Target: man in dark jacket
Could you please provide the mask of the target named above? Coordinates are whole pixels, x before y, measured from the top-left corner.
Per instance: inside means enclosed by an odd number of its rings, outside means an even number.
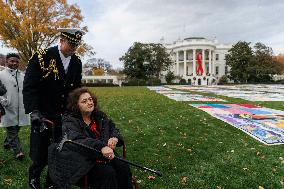
[[[32,189],[36,189],[40,188],[40,175],[42,171],[47,164],[48,148],[51,140],[58,141],[61,136],[61,116],[65,109],[67,96],[74,89],[80,87],[82,76],[82,63],[78,56],[74,54],[81,41],[83,33],[80,29],[65,29],[58,29],[61,32],[60,45],[46,49],[40,49],[33,55],[29,61],[24,80],[23,92],[25,111],[30,114],[31,120],[30,151],[30,157],[32,161],[32,164],[29,169],[29,185]],[[46,188],[53,188],[52,183],[47,173],[46,182]],[[44,120],[49,120],[54,123],[53,127],[49,127],[46,125]]]

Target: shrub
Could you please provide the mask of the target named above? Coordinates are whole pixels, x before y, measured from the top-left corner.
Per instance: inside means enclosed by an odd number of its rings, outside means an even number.
[[[165,79],[167,83],[167,84],[171,84],[173,79],[175,79],[174,73],[172,71],[168,71],[166,75],[165,74]]]
[[[99,82],[97,83],[82,83],[82,86],[89,87],[115,87],[119,86],[119,85],[111,83],[105,83]]]
[[[133,78],[134,79],[130,79],[126,82],[123,82],[122,85],[125,86],[146,86],[147,85],[146,80],[141,79],[137,79]]]
[[[228,79],[226,75],[224,75],[219,79],[218,84],[219,85],[223,85],[228,83]]]
[[[161,85],[161,80],[158,78],[152,78],[147,81],[147,85],[156,86]]]
[[[179,84],[183,85],[186,84],[186,80],[184,79],[180,79]]]

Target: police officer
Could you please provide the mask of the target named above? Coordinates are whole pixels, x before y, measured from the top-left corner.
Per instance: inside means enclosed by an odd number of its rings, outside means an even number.
[[[33,55],[29,61],[24,80],[23,92],[25,111],[30,114],[31,122],[30,147],[30,157],[32,161],[32,164],[29,169],[29,186],[33,189],[40,189],[40,176],[42,171],[47,164],[48,147],[52,140],[57,141],[61,138],[61,116],[65,109],[67,96],[70,91],[81,86],[82,72],[82,63],[78,56],[74,54],[80,44],[83,33],[81,30],[72,28],[60,28],[60,41],[59,45],[46,49],[40,49]],[[50,189],[54,188],[48,174],[47,173],[45,187]]]

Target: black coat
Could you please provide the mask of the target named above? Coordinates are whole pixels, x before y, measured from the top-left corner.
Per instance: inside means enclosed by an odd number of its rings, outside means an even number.
[[[2,95],[6,94],[7,91],[5,86],[4,85],[0,79],[0,96],[4,96]]]
[[[6,94],[7,91],[6,88],[1,81],[0,79],[0,96],[1,96],[5,94]],[[5,110],[3,106],[2,105],[1,103],[0,106],[0,119],[1,117],[1,116],[5,115]]]
[[[69,65],[68,70],[66,75],[58,50],[58,46],[55,46],[48,49],[38,50],[31,58],[27,67],[24,80],[23,89],[23,99],[26,113],[30,113],[34,110],[38,110],[46,117],[52,119],[63,113],[66,106],[67,98],[70,91],[81,86],[82,72],[82,65],[81,61],[78,56],[72,55]]]
[[[55,143],[49,147],[48,163],[49,167],[49,173],[52,180],[56,185],[59,189],[65,189],[69,188],[74,185],[95,166],[97,159],[103,159],[102,155],[98,153],[80,146],[69,143],[65,143],[63,146],[62,151],[59,152],[56,148],[59,145]],[[107,118],[106,114],[100,111],[94,113],[93,117],[97,125],[97,128],[100,133],[100,136],[97,135],[90,130],[88,125],[84,122],[81,116],[70,115],[64,114],[62,124],[62,130],[63,134],[67,134],[68,139],[75,141],[94,148],[100,151],[105,146],[107,146],[107,142],[109,138],[114,137],[118,138],[117,147],[123,145],[123,140],[118,130],[112,120]]]

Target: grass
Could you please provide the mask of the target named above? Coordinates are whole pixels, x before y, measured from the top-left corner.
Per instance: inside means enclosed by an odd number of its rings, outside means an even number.
[[[127,145],[127,158],[131,161],[163,172],[163,177],[150,178],[153,174],[142,171],[132,167],[133,174],[139,178],[141,189],[166,189],[189,188],[231,188],[253,188],[258,189],[259,187],[277,189],[284,189],[284,165],[282,159],[284,155],[284,145],[266,146],[239,130],[215,118],[204,112],[189,106],[187,102],[177,102],[150,91],[144,87],[123,87],[121,88],[93,88],[98,97],[101,109],[107,113],[114,121],[123,134]],[[0,189],[15,188],[27,188],[27,170],[30,163],[29,158],[25,158],[22,162],[14,161],[12,152],[8,152],[0,148]],[[211,96],[224,98],[230,103],[251,103],[277,109],[284,110],[284,102],[252,102],[209,94]],[[29,132],[29,126],[22,129],[20,135],[24,148],[25,153],[28,154]],[[0,129],[0,140],[3,141],[5,136],[4,129]]]

